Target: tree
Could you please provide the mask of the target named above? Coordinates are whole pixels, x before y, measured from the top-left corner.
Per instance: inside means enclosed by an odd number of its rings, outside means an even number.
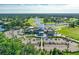
[[[77,19],[76,24],[79,25],[79,20],[78,21]]]
[[[76,25],[76,21],[79,19],[74,18],[70,18],[69,21],[69,26],[74,28]]]
[[[52,50],[54,51],[50,50],[50,54],[55,55],[64,55],[62,54],[64,53],[59,50],[55,48]]]
[[[76,23],[72,22],[68,25],[71,27],[75,28],[75,24]]]
[[[10,55],[21,54],[22,52],[21,53],[22,47],[23,46],[20,40],[14,39],[9,39],[4,36],[1,36],[4,34],[0,35],[0,39],[1,37],[0,42],[0,54],[5,55]]]
[[[24,45],[22,50],[22,54],[25,55],[35,55],[39,53],[40,52],[36,49],[35,48],[32,44],[27,44],[29,45]]]
[[[3,33],[0,33],[0,54],[3,55],[27,55],[25,54],[29,55],[29,54],[33,55],[36,54],[34,55],[39,54],[39,50],[37,50],[34,46],[30,44],[26,45],[21,42],[21,40],[12,38],[10,39],[5,37]]]

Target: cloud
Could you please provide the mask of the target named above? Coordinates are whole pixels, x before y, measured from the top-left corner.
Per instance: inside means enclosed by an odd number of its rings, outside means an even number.
[[[7,5],[3,4],[5,5],[0,5],[0,13],[79,13],[79,5],[67,4],[14,4],[16,5],[12,4],[7,4],[9,5],[5,4]]]

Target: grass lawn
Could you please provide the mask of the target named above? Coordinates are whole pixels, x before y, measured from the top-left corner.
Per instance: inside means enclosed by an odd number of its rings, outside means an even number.
[[[79,55],[79,51],[77,52],[72,52],[64,53],[64,55]]]
[[[44,24],[43,20],[45,19],[43,18],[40,19],[41,24]]]
[[[47,24],[56,24],[53,22],[46,22],[48,23],[44,23]]]
[[[35,22],[34,18],[30,18],[28,21],[28,23],[29,23],[33,26],[38,26],[36,24],[36,20]],[[54,24],[54,22],[49,22],[45,23],[43,22],[44,18],[41,18],[40,21],[41,24]]]
[[[29,22],[32,26],[36,26],[35,20],[32,18],[31,17],[28,21],[28,24]]]
[[[41,24],[55,24],[55,22],[50,22],[44,23],[43,19],[44,21],[44,18],[41,18],[40,20]]]
[[[63,28],[60,30],[58,32],[68,37],[72,38],[76,40],[79,40],[79,27],[71,28],[66,27],[64,28]]]

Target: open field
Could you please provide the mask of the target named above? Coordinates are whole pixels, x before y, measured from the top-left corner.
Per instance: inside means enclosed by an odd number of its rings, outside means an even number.
[[[63,28],[60,30],[58,32],[66,36],[79,41],[79,27],[71,28],[66,27],[64,28]]]

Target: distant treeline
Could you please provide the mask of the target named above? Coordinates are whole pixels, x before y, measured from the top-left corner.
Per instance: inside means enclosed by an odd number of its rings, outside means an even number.
[[[79,17],[79,13],[49,13],[43,14],[45,13],[37,14],[30,13],[28,14],[0,14],[0,16],[29,16],[36,17],[34,16],[43,17],[53,16],[56,17]]]

